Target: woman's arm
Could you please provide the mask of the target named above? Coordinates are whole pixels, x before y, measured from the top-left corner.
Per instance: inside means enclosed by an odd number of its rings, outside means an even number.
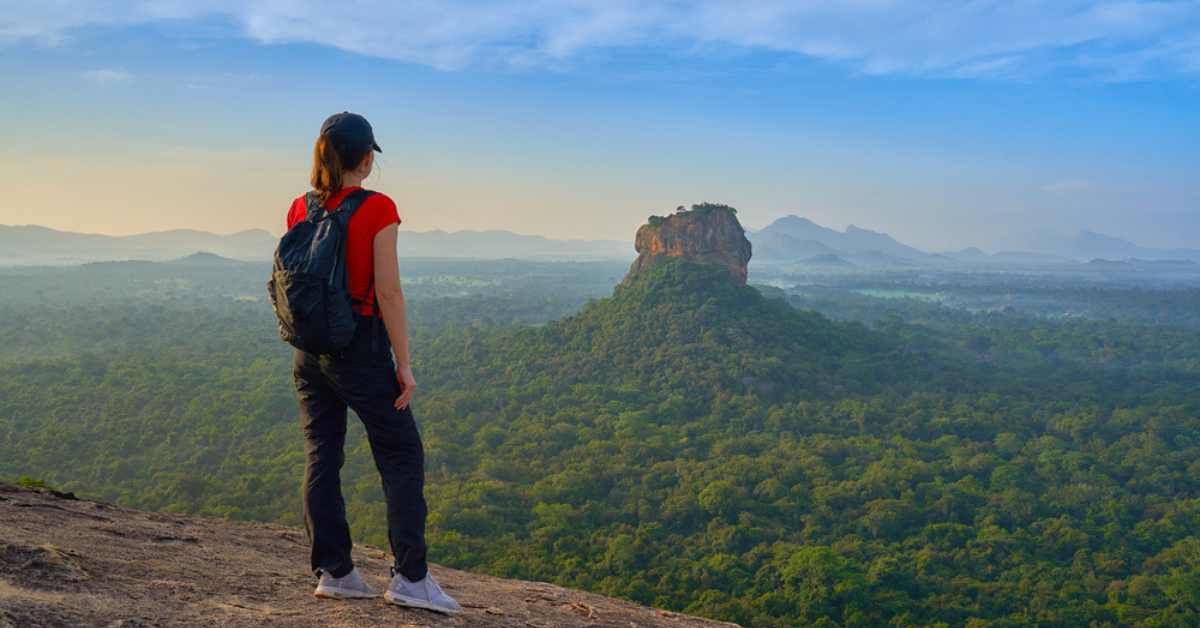
[[[413,395],[416,385],[412,370],[408,342],[405,301],[399,275],[397,255],[397,224],[391,224],[376,234],[373,242],[375,303],[378,314],[382,316],[393,351],[396,367],[396,376],[401,388],[401,395],[395,400],[395,406],[398,410],[407,407]]]

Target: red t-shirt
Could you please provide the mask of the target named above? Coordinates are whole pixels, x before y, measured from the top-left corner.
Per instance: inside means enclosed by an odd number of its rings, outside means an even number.
[[[375,192],[364,201],[349,220],[346,247],[346,259],[349,287],[352,298],[363,303],[354,305],[355,311],[363,315],[373,315],[374,295],[373,287],[374,269],[373,243],[376,235],[387,226],[400,223],[396,204],[385,194]],[[289,230],[307,217],[306,197],[302,195],[292,202],[287,218],[287,226]],[[361,188],[356,186],[344,188],[333,195],[324,205],[326,209],[333,209],[351,192]]]

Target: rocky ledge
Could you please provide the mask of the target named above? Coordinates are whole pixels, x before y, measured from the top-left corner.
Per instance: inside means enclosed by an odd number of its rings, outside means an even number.
[[[544,583],[507,580],[434,566],[433,570],[445,588],[461,602],[466,612],[453,617],[389,605],[382,600],[336,601],[313,598],[314,578],[306,573],[307,548],[301,531],[277,525],[235,522],[220,519],[151,513],[75,499],[73,495],[0,484],[0,627],[61,626],[141,627],[146,626],[474,626],[571,627],[632,626],[693,627],[731,625],[659,610]],[[375,587],[386,585],[388,556],[378,548],[356,547],[356,563]]]

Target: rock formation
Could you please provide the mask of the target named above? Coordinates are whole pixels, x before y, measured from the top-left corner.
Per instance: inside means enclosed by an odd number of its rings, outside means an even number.
[[[657,262],[667,259],[678,258],[698,263],[719,265],[727,270],[741,284],[746,284],[748,263],[751,256],[751,245],[731,206],[707,204],[694,205],[690,211],[680,206],[674,214],[665,217],[653,216],[636,233],[635,248],[639,255],[630,268],[626,281]]]
[[[455,617],[385,604],[384,600],[330,601],[312,597],[315,580],[307,572],[308,550],[301,531],[277,525],[145,512],[77,499],[73,495],[0,484],[0,626],[383,626],[533,626],[537,627],[666,626],[679,628],[732,625],[659,610],[549,584],[500,579],[434,566],[433,571],[446,589],[462,603],[466,612]],[[375,588],[385,587],[390,556],[381,550],[358,545],[355,558],[360,569]]]

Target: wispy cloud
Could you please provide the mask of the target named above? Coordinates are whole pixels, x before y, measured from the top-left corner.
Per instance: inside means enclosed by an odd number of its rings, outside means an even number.
[[[311,42],[362,54],[451,69],[485,65],[528,68],[565,66],[584,52],[644,47],[700,56],[716,47],[789,53],[844,65],[865,74],[935,77],[1021,77],[1067,70],[1107,81],[1200,74],[1200,0],[1036,0],[953,2],[937,0],[820,2],[813,0],[676,0],[662,3],[633,0],[447,0],[435,3],[418,0],[363,0],[339,4],[335,25],[327,3],[313,0],[286,2],[258,0],[75,2],[68,9],[52,0],[10,7],[0,19],[0,42],[33,39],[59,42],[80,26],[146,23],[162,20],[222,16],[238,26],[240,33],[263,43]]]
[[[126,82],[132,79],[133,75],[129,72],[121,69],[107,68],[85,71],[82,76],[87,80],[102,85]]]
[[[1093,187],[1092,182],[1082,179],[1065,179],[1042,186],[1043,191],[1055,194],[1067,194],[1084,191]]]
[[[247,86],[259,79],[259,75],[252,73],[242,73],[225,72],[214,74],[196,74],[183,77],[183,85],[189,89],[205,90],[220,86]]]

